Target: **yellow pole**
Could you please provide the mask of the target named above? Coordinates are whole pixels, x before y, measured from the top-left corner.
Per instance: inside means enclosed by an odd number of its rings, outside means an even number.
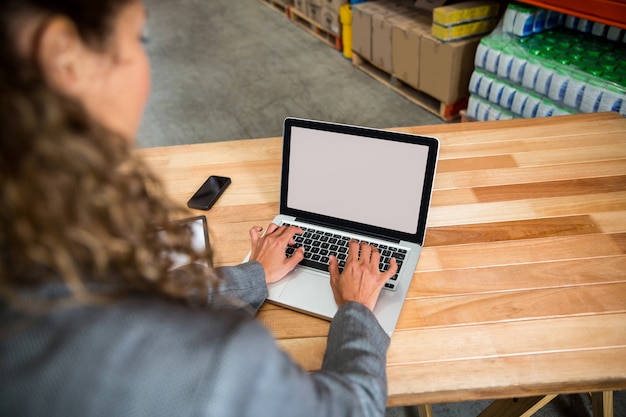
[[[343,54],[345,58],[352,59],[352,15],[351,8],[350,4],[345,4],[340,7],[340,19],[342,26],[342,32]]]

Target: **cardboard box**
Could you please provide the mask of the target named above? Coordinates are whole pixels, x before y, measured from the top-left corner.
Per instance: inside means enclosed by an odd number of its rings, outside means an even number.
[[[322,7],[319,5],[313,4],[312,5],[311,0],[308,0],[308,5],[307,14],[308,18],[312,20],[321,24],[322,20],[321,21],[322,13]]]
[[[400,22],[407,21],[415,12],[412,8],[408,8],[401,3],[391,2],[381,2],[379,7],[372,12],[372,57],[371,61],[377,66],[390,74],[393,74],[393,55],[392,38],[393,28]]]
[[[330,33],[337,35],[341,35],[341,26],[339,18],[339,10],[329,6],[322,6],[321,11],[321,24],[324,29]]]
[[[366,2],[364,3],[356,4],[352,6],[352,50],[365,59],[365,60],[372,61],[372,13],[377,11],[380,7],[377,2]]]
[[[456,102],[469,96],[468,88],[471,75],[474,68],[474,59],[476,50],[480,41],[480,37],[454,42],[445,43],[427,34],[423,34],[421,38],[420,47],[419,82],[419,89],[446,104]]]
[[[336,13],[338,13],[341,6],[349,3],[349,0],[321,0],[322,6],[327,8]]]
[[[371,15],[366,11],[356,6],[362,5],[360,4],[352,6],[352,50],[360,56],[367,60],[371,60]]]
[[[462,23],[485,19],[497,16],[499,11],[499,3],[494,1],[484,0],[474,0],[435,8],[433,11],[433,21],[438,24],[444,26],[456,25]]]
[[[308,4],[307,0],[294,0],[294,6],[295,8],[298,12],[306,17],[308,17]]]
[[[392,57],[391,38],[393,25],[387,18],[386,14],[383,12],[381,13],[376,13],[372,15],[372,62],[386,72],[391,74],[393,70],[392,65]]]
[[[392,35],[392,60],[393,74],[399,79],[408,85],[416,89],[419,89],[419,64],[421,36],[429,31],[431,26],[431,21],[427,16],[418,14],[403,20],[398,20],[393,28]]]

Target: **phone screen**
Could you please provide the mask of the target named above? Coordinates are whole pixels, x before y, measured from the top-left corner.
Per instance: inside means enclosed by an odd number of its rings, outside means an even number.
[[[210,176],[200,188],[196,192],[187,203],[188,207],[196,209],[209,210],[228,186],[231,182],[231,179],[227,177],[217,176]]]

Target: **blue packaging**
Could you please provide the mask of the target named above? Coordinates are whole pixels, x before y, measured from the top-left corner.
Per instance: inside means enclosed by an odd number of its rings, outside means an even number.
[[[478,95],[481,97],[486,99],[489,98],[489,94],[493,83],[493,79],[490,77],[484,76],[486,77],[483,77],[480,83],[478,90]]]
[[[509,79],[515,83],[521,83],[523,77],[526,64],[526,59],[517,55],[515,55],[512,61],[511,66]]]
[[[469,92],[472,94],[477,94],[479,89],[479,87],[483,78],[483,74],[480,72],[475,70],[472,74],[470,78],[469,85]]]
[[[521,37],[525,37],[533,34],[534,20],[534,11],[530,10],[522,9],[517,12],[514,23],[513,34]]]
[[[540,67],[539,63],[537,61],[529,59],[526,64],[525,67],[522,79],[522,85],[529,90],[534,90],[535,86]]]
[[[533,32],[535,33],[539,33],[545,30],[546,26],[547,10],[543,9],[544,8],[539,8],[535,13],[534,17],[533,26]]]
[[[577,27],[576,27],[578,31],[585,33],[588,33],[592,31],[594,24],[594,22],[586,19],[580,18],[582,19],[579,19]]]
[[[578,17],[570,15],[566,15],[564,23],[564,26],[569,29],[577,29],[578,24],[580,19]]]
[[[568,106],[574,109],[578,109],[582,101],[582,99],[587,83],[587,78],[584,76],[578,74],[574,74],[570,79],[566,88],[564,97],[563,102]]]
[[[498,80],[494,80],[494,82],[492,83],[488,99],[493,103],[500,104],[504,87],[504,83]]]
[[[486,59],[490,48],[488,44],[488,39],[490,39],[486,37],[482,39],[477,48],[474,63],[476,68],[485,68]]]
[[[514,55],[506,50],[502,52],[498,61],[497,76],[503,79],[510,79],[511,68],[514,57]]]

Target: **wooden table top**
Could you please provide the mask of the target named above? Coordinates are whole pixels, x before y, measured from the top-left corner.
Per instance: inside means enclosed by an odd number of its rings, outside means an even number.
[[[388,354],[389,406],[525,396],[559,393],[619,390],[626,388],[626,120],[614,112],[537,119],[438,125],[395,129],[439,137],[441,148],[425,245]],[[183,205],[209,175],[230,175],[233,184],[209,212],[194,212],[208,215],[215,265],[239,264],[250,249],[248,230],[253,225],[267,226],[278,211],[281,146],[280,137],[137,150],[165,181],[170,194]],[[279,345],[307,370],[320,369],[329,322],[266,303],[257,316],[277,338]]]

